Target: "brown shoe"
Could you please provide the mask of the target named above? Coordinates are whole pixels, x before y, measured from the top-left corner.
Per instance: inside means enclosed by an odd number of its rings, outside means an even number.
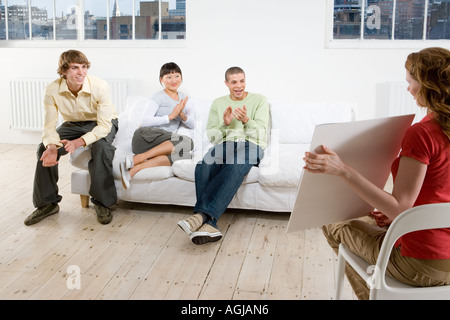
[[[59,212],[59,205],[57,204],[51,204],[38,208],[30,215],[24,220],[24,224],[28,226],[35,224],[39,222],[45,218],[51,215],[55,214]]]
[[[99,223],[104,224],[109,224],[112,220],[113,216],[111,211],[109,208],[98,205],[94,205],[95,210],[97,215],[97,219]]]

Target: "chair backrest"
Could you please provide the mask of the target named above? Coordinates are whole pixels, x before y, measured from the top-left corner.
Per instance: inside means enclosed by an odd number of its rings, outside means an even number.
[[[392,248],[397,240],[403,235],[407,233],[420,230],[442,228],[450,228],[450,203],[438,203],[436,204],[430,204],[414,207],[407,210],[398,216],[389,227],[382,245],[378,258],[376,267],[379,271],[380,281],[385,284],[385,273]]]

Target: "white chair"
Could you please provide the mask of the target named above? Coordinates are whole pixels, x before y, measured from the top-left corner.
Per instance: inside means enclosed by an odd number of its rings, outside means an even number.
[[[344,280],[344,270],[347,261],[354,269],[366,282],[370,289],[370,300],[418,299],[422,300],[431,299],[435,300],[439,299],[446,300],[450,299],[450,285],[445,286],[425,287],[416,287],[407,285],[393,279],[385,274],[391,251],[397,239],[403,235],[410,232],[419,230],[441,228],[446,228],[450,227],[450,203],[440,203],[438,204],[430,204],[414,207],[405,211],[396,218],[390,226],[387,232],[380,251],[376,266],[371,265],[361,258],[350,252],[345,245],[340,244],[339,249],[337,271],[336,296],[337,301],[341,298]]]

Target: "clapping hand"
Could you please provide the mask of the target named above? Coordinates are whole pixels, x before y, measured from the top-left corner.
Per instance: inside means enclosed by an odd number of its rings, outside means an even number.
[[[231,106],[229,106],[224,112],[223,116],[223,120],[225,125],[228,126],[230,125],[233,118],[233,111]]]
[[[230,126],[232,119],[233,121],[233,117],[244,124],[248,123],[249,118],[247,115],[247,110],[245,106],[245,105],[241,108],[237,108],[233,111],[231,106],[228,107],[225,111],[223,115],[224,123],[226,126]]]
[[[184,121],[185,121],[187,117],[183,111],[186,105],[188,98],[188,97],[183,98],[185,99],[180,100],[180,102],[175,106],[173,110],[169,115],[169,120],[172,120],[179,116]]]

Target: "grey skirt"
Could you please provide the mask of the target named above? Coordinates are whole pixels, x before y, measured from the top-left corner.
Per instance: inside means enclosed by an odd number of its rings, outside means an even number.
[[[171,154],[166,155],[172,165],[175,160],[186,159],[192,158],[190,152],[193,148],[193,141],[189,137],[168,131],[155,127],[141,127],[136,130],[132,139],[132,150],[134,154],[138,154],[143,153],[157,146],[166,141],[170,141],[174,145],[174,149]]]

